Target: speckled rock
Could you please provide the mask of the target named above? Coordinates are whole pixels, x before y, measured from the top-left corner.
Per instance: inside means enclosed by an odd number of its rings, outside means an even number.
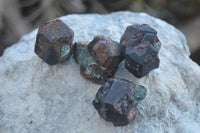
[[[140,79],[136,78],[124,68],[124,61],[120,64],[115,76],[121,78],[140,84],[147,88],[147,96],[137,107],[137,113],[134,120],[126,126],[116,128],[112,124],[100,118],[92,103],[96,93],[100,86],[85,79],[79,74],[79,66],[72,58],[68,61],[61,64],[50,66],[40,59],[34,52],[34,45],[38,28],[29,34],[25,35],[18,43],[5,50],[4,54],[0,59],[0,83],[1,87],[0,92],[0,132],[3,133],[58,133],[66,132],[73,133],[87,133],[102,132],[111,133],[115,132],[122,133],[177,133],[198,133],[200,129],[200,67],[189,58],[190,53],[184,36],[180,31],[163,21],[143,13],[118,12],[106,15],[91,14],[81,15],[70,15],[59,18],[74,31],[74,42],[88,42],[92,41],[93,37],[100,34],[105,36],[109,36],[112,40],[119,42],[122,35],[126,27],[133,24],[148,24],[158,32],[158,37],[162,44],[159,54],[160,62],[159,68],[152,71],[147,75]]]

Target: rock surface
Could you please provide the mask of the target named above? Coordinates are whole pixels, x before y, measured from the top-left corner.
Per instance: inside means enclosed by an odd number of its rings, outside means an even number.
[[[124,62],[121,63],[115,76],[124,79],[141,84],[147,88],[147,96],[137,107],[137,113],[135,119],[129,125],[122,127],[115,127],[110,123],[100,118],[92,103],[96,93],[100,86],[93,83],[83,78],[79,72],[79,67],[72,58],[67,62],[58,65],[50,66],[43,62],[34,52],[34,46],[37,30],[25,36],[16,44],[6,50],[0,60],[0,133],[7,133],[65,133],[63,132],[76,133],[112,132],[119,133],[165,133],[169,132],[184,133],[198,133],[200,129],[200,67],[189,58],[190,53],[184,35],[177,29],[163,21],[152,17],[143,13],[119,12],[106,15],[91,14],[85,15],[72,15],[61,17],[62,20],[74,30],[74,42],[91,41],[95,35],[101,34],[105,36],[109,36],[115,41],[119,42],[122,34],[127,26],[133,24],[148,24],[157,30],[159,38],[162,44],[162,47],[159,54],[160,60],[160,67],[154,70],[141,79],[137,79],[124,68]]]

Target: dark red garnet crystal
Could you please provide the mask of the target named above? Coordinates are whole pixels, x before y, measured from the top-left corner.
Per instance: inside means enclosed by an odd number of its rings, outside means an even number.
[[[81,73],[82,76],[94,82],[95,83],[103,84],[108,78],[113,77],[118,67],[118,66],[123,59],[124,55],[123,53],[122,46],[118,43],[112,40],[108,37],[100,36],[101,35],[94,37],[94,38],[88,45],[85,43],[76,43],[74,46],[74,54],[76,62],[80,64],[81,65],[80,69]]]
[[[100,116],[101,117],[107,121],[113,122],[114,126],[122,126],[127,124],[132,120],[135,115],[136,111],[136,107],[139,102],[145,98],[147,92],[146,88],[142,86],[123,79],[113,78],[111,78],[99,89],[94,100],[93,99],[93,104],[95,108],[98,112]]]
[[[132,25],[127,27],[120,41],[121,45],[124,47],[125,55],[125,66],[127,69],[129,71],[137,77],[137,78],[141,78],[146,75],[152,70],[159,67],[160,59],[159,61],[158,53],[161,46],[161,44],[157,36],[157,31],[152,28],[148,25],[146,24],[142,24],[144,25]]]
[[[64,23],[59,19],[58,19],[51,21],[47,22],[40,26],[37,34],[35,46],[35,52],[42,60],[51,65],[52,65],[63,62],[67,60],[68,60],[71,55],[71,50],[73,39],[74,34],[72,30]]]

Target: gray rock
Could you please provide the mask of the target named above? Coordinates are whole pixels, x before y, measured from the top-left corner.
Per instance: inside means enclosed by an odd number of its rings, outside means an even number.
[[[43,62],[34,52],[34,46],[37,30],[23,37],[18,43],[7,49],[4,54],[0,59],[0,132],[5,133],[75,133],[79,132],[84,133],[94,133],[98,132],[105,133],[111,132],[118,133],[165,133],[169,132],[184,133],[198,133],[200,129],[200,67],[189,58],[190,53],[184,35],[177,29],[163,21],[143,13],[119,12],[106,15],[91,14],[85,15],[69,15],[60,18],[74,30],[75,36],[74,42],[87,41],[91,41],[95,35],[101,34],[105,36],[109,36],[114,40],[119,42],[121,36],[127,26],[133,24],[149,24],[158,31],[158,36],[163,45],[159,54],[161,62],[159,68],[154,70],[141,79],[137,79],[125,69],[122,62],[115,76],[139,83],[147,88],[147,97],[138,106],[138,112],[135,119],[129,125],[122,127],[115,127],[110,123],[100,118],[92,103],[96,93],[100,86],[92,83],[80,76],[79,67],[72,58],[67,62],[58,65],[50,66]]]

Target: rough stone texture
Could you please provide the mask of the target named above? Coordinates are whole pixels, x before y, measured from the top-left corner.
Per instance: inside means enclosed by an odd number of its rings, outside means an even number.
[[[148,92],[146,98],[137,106],[138,110],[135,120],[128,125],[123,127],[115,127],[110,123],[100,118],[97,112],[92,105],[92,101],[96,93],[100,86],[93,83],[83,78],[79,72],[79,67],[72,58],[68,62],[58,65],[50,66],[43,62],[34,52],[34,46],[37,30],[23,37],[18,43],[7,49],[2,57],[0,57],[0,83],[1,87],[0,92],[0,133],[53,133],[57,132],[62,133],[66,132],[75,133],[111,132],[120,133],[165,133],[169,132],[184,133],[198,133],[200,129],[200,67],[189,58],[190,53],[183,34],[172,26],[161,20],[152,17],[143,13],[120,12],[107,15],[71,15],[60,18],[71,27],[75,34],[74,41],[79,42],[91,41],[95,35],[101,34],[110,37],[114,40],[119,42],[121,36],[128,25],[135,24],[140,24],[147,23],[158,31],[158,36],[162,44],[163,44],[159,54],[160,60],[160,67],[152,71],[146,76],[138,80],[124,68],[124,62],[121,63],[116,74],[117,77],[123,78],[140,84],[146,87]]]

